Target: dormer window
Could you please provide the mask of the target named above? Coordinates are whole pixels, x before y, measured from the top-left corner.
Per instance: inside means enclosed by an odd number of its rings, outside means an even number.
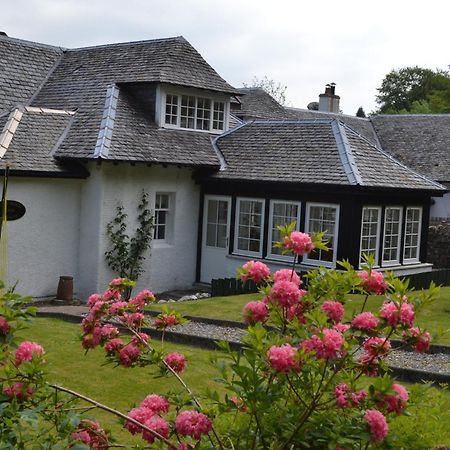
[[[210,132],[220,132],[225,130],[225,121],[226,101],[200,96],[167,93],[165,97],[166,101],[164,119],[165,117],[165,126],[187,129],[200,130]]]

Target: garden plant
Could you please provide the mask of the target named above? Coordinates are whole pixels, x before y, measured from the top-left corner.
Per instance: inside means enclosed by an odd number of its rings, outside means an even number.
[[[83,319],[81,345],[88,351],[97,347],[104,348],[106,363],[130,368],[150,365],[159,367],[159,375],[171,377],[174,385],[167,393],[151,392],[151,381],[148,379],[149,395],[127,412],[119,412],[79,393],[45,381],[45,350],[36,342],[15,342],[15,334],[35,311],[22,307],[27,300],[10,291],[2,295],[0,305],[1,376],[2,394],[0,401],[0,448],[85,449],[105,449],[124,446],[114,440],[92,416],[93,410],[100,408],[120,417],[129,433],[142,436],[142,448],[189,449],[335,449],[398,448],[399,437],[389,431],[389,423],[407,412],[409,394],[407,389],[390,377],[386,359],[392,350],[392,338],[419,352],[429,349],[431,335],[414,324],[417,310],[436,295],[434,285],[426,292],[409,291],[407,284],[391,274],[385,276],[373,269],[370,257],[362,270],[356,271],[344,260],[340,271],[318,268],[307,273],[308,285],[304,287],[295,270],[299,257],[316,249],[327,250],[322,235],[311,236],[294,230],[293,224],[281,229],[284,238],[278,245],[284,253],[292,255],[292,267],[272,273],[263,262],[249,260],[237,273],[243,281],[254,280],[264,297],[261,301],[252,301],[244,307],[243,316],[248,328],[242,351],[232,351],[226,343],[219,343],[220,351],[214,363],[218,369],[218,381],[224,387],[219,391],[195,392],[183,381],[183,372],[189,369],[189,361],[179,352],[164,352],[164,345],[154,343],[144,329],[146,325],[145,306],[155,300],[151,291],[143,291],[126,301],[122,296],[134,283],[124,278],[114,279],[104,293],[91,295],[88,300],[89,314]],[[374,294],[386,299],[377,314],[365,311],[366,301],[359,313],[347,321],[343,321],[347,297],[350,292],[362,293],[367,299]],[[180,315],[167,309],[156,318],[154,326],[163,332],[184,321]]]

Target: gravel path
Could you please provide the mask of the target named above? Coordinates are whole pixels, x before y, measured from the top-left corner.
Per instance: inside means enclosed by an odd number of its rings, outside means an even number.
[[[421,354],[409,351],[394,350],[389,357],[388,362],[391,367],[414,369],[446,375],[450,375],[450,355],[441,353],[429,354]],[[191,321],[184,325],[179,325],[171,328],[171,331],[192,336],[199,336],[216,340],[224,340],[238,343],[245,334],[245,330],[233,327],[218,326],[204,323]],[[87,314],[88,308],[85,306],[66,305],[68,306],[45,306],[38,308],[41,313],[59,313],[80,316]]]

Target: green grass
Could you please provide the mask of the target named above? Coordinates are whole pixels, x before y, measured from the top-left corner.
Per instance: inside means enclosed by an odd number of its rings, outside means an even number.
[[[54,382],[83,394],[120,411],[125,413],[129,411],[133,405],[141,402],[146,395],[153,393],[163,393],[171,388],[180,386],[173,377],[153,378],[151,368],[135,368],[129,369],[108,365],[102,366],[105,360],[103,349],[96,349],[86,354],[77,338],[80,331],[79,326],[54,319],[34,319],[34,320],[29,328],[21,332],[20,337],[39,342],[45,348],[48,362],[49,381]],[[164,349],[168,351],[178,350],[186,355],[188,362],[188,368],[185,373],[184,380],[191,386],[213,387],[217,389],[219,385],[211,380],[219,374],[209,362],[214,352],[181,345],[175,345],[165,342]],[[109,414],[99,411],[94,413],[101,421],[102,425],[113,430],[114,435],[130,441],[131,437],[129,433],[124,431],[117,418]],[[136,438],[133,442],[142,442],[141,438]]]
[[[202,300],[167,304],[161,304],[151,305],[150,310],[159,311],[165,305],[172,309],[172,308],[184,315],[188,315],[231,320],[242,321],[242,309],[247,302],[261,298],[261,294],[246,294],[237,296],[217,297],[207,300]],[[444,331],[450,328],[450,287],[443,287],[440,291],[439,297],[432,303],[421,309],[417,317],[417,324],[427,329],[440,334]],[[348,303],[346,305],[346,317],[349,318],[353,312],[358,313],[361,309],[364,297],[360,295],[350,295]],[[383,296],[370,296],[367,302],[365,310],[372,311],[377,311],[380,307],[383,301]],[[435,343],[450,345],[450,333],[447,334],[438,336],[434,339]]]
[[[173,378],[160,378],[154,379],[150,368],[125,369],[120,367],[102,366],[104,359],[102,349],[91,351],[86,355],[77,338],[80,326],[53,319],[40,319],[33,320],[28,329],[22,331],[20,337],[39,342],[45,348],[48,361],[49,380],[82,393],[123,412],[128,412],[133,405],[140,402],[149,393],[163,393],[170,388],[178,385]],[[392,448],[417,449],[430,448],[434,445],[450,442],[450,391],[410,385],[413,401],[410,410],[414,416],[397,418],[390,426],[400,436],[398,445]],[[197,349],[191,347],[166,343],[164,348],[168,351],[176,349],[186,354],[188,359],[188,368],[183,376],[195,393],[203,393],[207,386],[220,391],[222,386],[212,381],[218,373],[209,361],[214,352]],[[118,442],[130,446],[143,443],[141,439],[124,431],[117,418],[97,410],[93,415],[107,428],[111,429]],[[420,400],[420,404],[414,405],[414,399]],[[239,298],[241,302],[247,301],[251,296],[245,299]]]

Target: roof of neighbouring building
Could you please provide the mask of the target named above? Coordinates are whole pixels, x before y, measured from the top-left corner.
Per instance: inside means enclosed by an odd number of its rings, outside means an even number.
[[[278,182],[339,185],[345,186],[379,187],[436,191],[445,191],[444,187],[414,172],[375,146],[344,123],[335,119],[306,119],[302,120],[256,120],[240,127],[227,134],[217,138],[216,144],[225,159],[225,168],[212,176],[216,178],[255,181],[255,180]]]

